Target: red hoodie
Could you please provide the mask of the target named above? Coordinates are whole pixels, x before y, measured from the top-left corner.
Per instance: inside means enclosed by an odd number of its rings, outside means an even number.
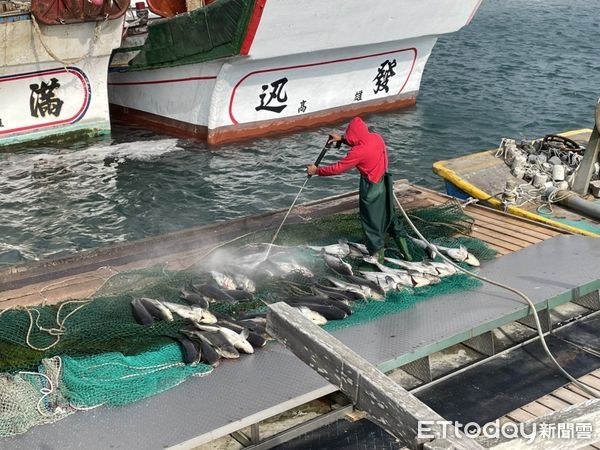
[[[386,147],[382,137],[376,133],[370,133],[364,121],[360,117],[355,117],[350,123],[346,131],[345,138],[347,143],[352,147],[345,157],[338,162],[332,165],[318,168],[317,174],[320,176],[329,176],[341,174],[354,167],[356,167],[363,177],[367,177],[371,182],[375,183],[379,182],[387,170],[388,163]]]

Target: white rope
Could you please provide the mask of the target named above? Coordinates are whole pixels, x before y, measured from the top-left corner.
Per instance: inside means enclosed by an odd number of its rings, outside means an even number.
[[[519,290],[509,286],[474,273],[460,266],[439,252],[436,247],[427,240],[419,231],[409,218],[397,197],[394,191],[392,191],[395,201],[404,217],[419,239],[423,240],[428,246],[446,262],[450,264],[457,269],[474,278],[509,291],[519,296],[528,304],[534,318],[538,334],[543,348],[550,359],[563,375],[593,397],[600,398],[600,392],[577,379],[571,376],[558,362],[552,354],[547,345],[539,318],[535,305],[528,296]]]
[[[76,64],[89,57],[92,53],[101,33],[102,26],[108,19],[108,14],[102,22],[98,21],[96,22],[93,36],[87,51],[81,57],[70,59],[63,59],[56,55],[53,50],[49,48],[43,37],[40,27],[33,13],[32,12],[31,17],[33,27],[37,35],[38,39],[49,56],[64,66],[66,70],[68,65]]]
[[[39,390],[42,396],[38,401],[36,407],[40,415],[49,418],[65,414],[65,412],[59,405],[52,413],[47,413],[46,410],[41,407],[43,401],[50,395],[55,392],[55,386],[51,378],[45,374],[39,372],[19,371],[18,375],[31,375],[37,377],[41,377],[46,380],[49,386],[48,388],[43,387]],[[49,359],[56,362],[56,378],[57,384],[60,377],[60,373],[62,368],[62,361],[60,357],[57,356]]]
[[[60,304],[56,314],[55,320],[56,326],[51,328],[44,327],[39,324],[40,312],[34,308],[24,308],[29,317],[29,324],[25,342],[27,346],[36,351],[46,351],[52,348],[58,344],[62,335],[66,332],[65,323],[72,315],[79,311],[92,301],[89,299],[98,292],[106,283],[120,272],[108,266],[98,268],[98,270],[108,269],[113,272],[107,278],[96,276],[93,277],[104,280],[98,287],[83,300],[73,300],[64,302]],[[34,324],[40,332],[44,332],[51,336],[56,336],[55,341],[45,347],[37,347],[31,343],[31,334]],[[38,291],[39,295],[44,299],[44,303],[48,301],[47,297],[42,293],[46,290],[52,287],[60,285],[73,280],[79,280],[79,277],[70,277],[47,285]],[[74,303],[81,303],[81,305],[73,309],[65,317],[61,319],[61,315],[63,308],[67,305]],[[38,315],[33,320],[32,310]]]

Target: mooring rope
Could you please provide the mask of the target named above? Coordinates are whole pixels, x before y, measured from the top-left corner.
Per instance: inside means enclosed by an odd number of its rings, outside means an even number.
[[[67,71],[67,66],[76,64],[89,57],[95,47],[101,33],[102,27],[103,24],[108,21],[108,14],[103,21],[97,21],[95,25],[93,36],[87,51],[80,57],[71,59],[63,59],[56,55],[56,54],[47,44],[44,40],[40,27],[33,13],[31,13],[31,18],[33,27],[39,40],[47,54],[56,61],[62,64]]]

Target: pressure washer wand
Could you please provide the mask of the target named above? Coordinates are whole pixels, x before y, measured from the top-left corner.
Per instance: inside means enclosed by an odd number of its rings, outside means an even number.
[[[320,163],[332,144],[332,142],[328,139],[327,143],[326,144],[321,151],[316,160],[314,164],[315,166],[319,166]],[[313,176],[309,174],[308,176],[307,174],[307,178],[311,178]]]
[[[277,229],[270,243],[264,258],[263,261],[267,260],[270,254],[273,244],[277,238],[280,231],[287,219],[291,211],[295,205],[308,181],[313,175],[308,174],[304,182],[293,201],[286,213],[281,223]],[[331,146],[329,138],[327,142],[321,151],[314,164],[317,167]]]

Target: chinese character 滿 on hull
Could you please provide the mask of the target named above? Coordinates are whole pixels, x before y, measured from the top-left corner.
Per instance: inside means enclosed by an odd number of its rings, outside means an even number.
[[[97,0],[94,7],[86,6],[87,0],[73,0],[68,8],[60,11],[60,20],[52,15],[57,12],[55,0],[31,0],[31,14],[23,14],[23,10],[4,12],[0,19],[0,35],[4,37],[0,45],[0,138],[1,145],[54,136],[77,131],[100,132],[110,129],[107,92],[107,71],[109,58],[113,49],[119,45],[125,9],[122,3]],[[34,27],[33,16],[37,23]]]

